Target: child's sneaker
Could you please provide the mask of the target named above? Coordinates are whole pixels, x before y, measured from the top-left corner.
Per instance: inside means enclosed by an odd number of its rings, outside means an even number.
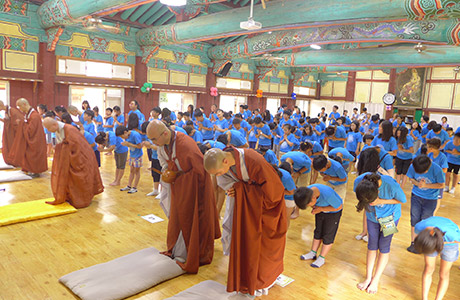
[[[157,196],[159,194],[158,190],[153,190],[153,191],[145,195],[148,196]]]
[[[450,190],[449,191],[450,194],[454,194],[455,192],[455,188],[453,188]]]
[[[130,194],[136,193],[138,191],[137,188],[133,187],[127,192]]]
[[[449,191],[449,187],[445,186],[447,187],[444,187],[444,192],[448,192]]]
[[[120,189],[120,191],[127,191],[131,190],[131,187],[130,186],[126,186],[126,187]]]
[[[316,252],[312,251],[310,251],[310,252],[300,256],[300,259],[303,260],[312,260],[317,258],[316,254],[317,254]]]

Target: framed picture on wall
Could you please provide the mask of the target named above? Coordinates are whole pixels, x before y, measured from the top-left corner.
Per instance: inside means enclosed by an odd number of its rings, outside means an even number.
[[[425,80],[425,76],[426,68],[410,68],[403,72],[397,75],[396,80],[396,94],[395,92],[397,106],[422,107],[422,101],[423,88]]]

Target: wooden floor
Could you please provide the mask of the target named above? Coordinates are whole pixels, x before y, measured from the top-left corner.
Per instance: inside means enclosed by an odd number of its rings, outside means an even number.
[[[142,168],[141,181],[138,193],[130,195],[114,187],[106,186],[106,191],[95,198],[91,206],[69,215],[0,227],[0,299],[11,300],[22,299],[77,299],[74,295],[58,282],[58,278],[70,272],[100,263],[152,246],[161,250],[165,248],[167,221],[151,224],[140,217],[152,213],[165,219],[157,198],[144,196],[152,190],[152,180],[146,165]],[[299,218],[291,222],[285,255],[285,275],[292,277],[295,281],[283,289],[276,285],[264,299],[410,299],[420,299],[421,287],[421,273],[423,269],[423,256],[407,253],[406,248],[410,241],[409,204],[403,205],[403,214],[399,227],[400,232],[393,239],[390,261],[382,278],[378,294],[372,296],[358,290],[355,286],[365,275],[366,243],[353,239],[361,230],[362,215],[357,213],[354,207],[356,200],[350,184],[342,218],[335,244],[327,258],[325,266],[319,269],[310,267],[308,262],[300,261],[299,256],[309,251],[314,230],[314,217],[304,210]],[[223,256],[221,242],[217,239],[213,264],[201,267],[198,275],[184,275],[161,284],[129,299],[134,299],[153,292],[157,299],[167,298],[200,282],[209,279],[226,284],[228,258]],[[40,178],[28,181],[0,185],[7,190],[0,193],[0,206],[12,203],[29,201],[52,197],[49,171]],[[446,193],[438,215],[450,218],[460,225],[460,187],[455,196]],[[450,287],[445,299],[460,299],[460,274],[459,261],[454,264],[451,273]],[[113,181],[114,157],[102,155],[102,175],[105,185]],[[436,273],[432,288],[432,300],[438,279]],[[127,172],[123,180],[126,185],[128,176]],[[410,190],[405,188],[409,200]],[[351,175],[350,182],[356,177]]]

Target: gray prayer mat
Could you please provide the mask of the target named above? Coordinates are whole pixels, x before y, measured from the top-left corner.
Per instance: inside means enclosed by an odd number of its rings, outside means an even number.
[[[107,262],[69,273],[58,280],[67,287],[76,295],[84,300],[111,300],[122,299],[138,293],[150,288],[162,282],[181,275],[185,273],[177,264],[174,260],[164,255],[160,254],[158,250],[152,247],[141,250]]]
[[[23,172],[19,170],[17,171],[0,171],[0,183],[17,181],[30,180],[32,179],[32,177],[23,173]]]
[[[239,294],[235,292],[231,293],[226,292],[226,287],[220,283],[210,280],[200,282],[200,283],[186,290],[185,290],[174,296],[166,299],[167,300],[231,300],[245,300],[252,299],[254,298],[243,294]],[[153,298],[143,298],[150,295],[143,296],[137,300],[144,300],[155,299]]]

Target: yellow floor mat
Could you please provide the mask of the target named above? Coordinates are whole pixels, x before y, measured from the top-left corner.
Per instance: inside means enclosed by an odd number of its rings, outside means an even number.
[[[52,197],[48,199],[45,199],[11,204],[0,207],[0,226],[2,226],[16,223],[45,218],[66,214],[75,212],[78,210],[66,202],[58,205],[54,205],[46,204],[45,202],[55,201]]]

